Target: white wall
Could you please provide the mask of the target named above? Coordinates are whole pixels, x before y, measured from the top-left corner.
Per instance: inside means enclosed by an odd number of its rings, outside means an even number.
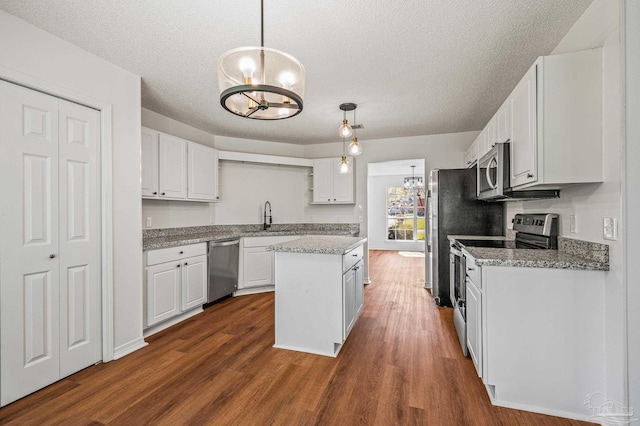
[[[530,201],[522,203],[508,203],[507,218],[512,218],[516,212],[551,212],[560,214],[560,234],[567,237],[608,244],[610,251],[610,271],[605,274],[605,319],[606,374],[605,389],[585,390],[585,394],[591,392],[602,392],[608,397],[621,403],[626,403],[625,378],[626,374],[625,331],[625,299],[623,259],[623,251],[625,236],[624,227],[620,226],[620,235],[618,241],[603,240],[603,217],[614,217],[621,225],[622,213],[622,135],[621,58],[620,54],[618,2],[607,0],[596,0],[570,30],[553,53],[562,53],[603,46],[603,143],[604,182],[599,184],[579,185],[561,190],[560,200]],[[570,215],[576,215],[577,233],[571,233],[569,223]]]
[[[640,168],[637,163],[640,158],[640,91],[640,3],[636,0],[624,0],[624,23],[626,68],[624,69],[626,98],[625,99],[626,113],[625,120],[626,142],[623,153],[625,176],[624,180],[625,206],[625,221],[622,229],[627,237],[625,241],[626,248],[625,259],[625,281],[627,285],[627,309],[628,321],[627,326],[628,348],[627,360],[628,364],[628,376],[629,401],[627,405],[635,410],[635,418],[640,417],[640,280],[640,238],[640,222],[636,219],[640,217]]]
[[[404,183],[404,178],[408,174],[398,175],[368,176],[368,204],[367,208],[369,221],[368,222],[368,245],[369,249],[387,250],[398,250],[421,251],[425,251],[425,241],[413,241],[387,240],[387,189],[390,187],[402,187]]]
[[[411,137],[367,140],[362,134],[363,153],[356,158],[354,168],[356,175],[356,189],[355,206],[343,206],[337,214],[344,216],[363,217],[360,229],[360,235],[367,237],[368,233],[366,224],[369,219],[367,211],[367,179],[368,175],[367,164],[386,161],[425,158],[425,172],[437,168],[461,168],[464,164],[464,152],[480,132],[477,131],[437,135],[428,135]],[[318,158],[336,156],[340,156],[342,152],[342,143],[305,145],[305,158]],[[310,214],[320,211],[322,206],[308,206],[306,211]],[[370,281],[368,274],[368,256],[365,251],[365,280]]]
[[[114,340],[113,344],[116,352],[132,349],[144,343],[142,339],[142,247],[140,217],[141,213],[140,166],[140,77],[111,64],[1,10],[0,12],[0,75],[14,74],[28,77],[43,86],[55,88],[51,92],[77,93],[80,97],[93,99],[99,104],[112,106],[112,114],[113,166],[113,293],[107,296],[113,298]]]

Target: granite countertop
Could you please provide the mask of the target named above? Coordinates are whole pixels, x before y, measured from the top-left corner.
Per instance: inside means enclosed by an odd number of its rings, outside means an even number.
[[[340,236],[306,236],[296,240],[278,244],[267,247],[268,250],[279,252],[307,253],[322,254],[335,254],[342,255],[366,242],[367,238]]]
[[[351,236],[359,234],[359,224],[348,223],[344,224],[280,224],[274,225],[268,230],[262,230],[262,225],[216,225],[192,227],[156,229],[143,230],[143,250],[171,247],[196,243],[246,237],[286,236],[291,235],[340,235]]]
[[[462,249],[475,258],[475,264],[481,266],[529,267],[534,268],[544,268],[609,271],[608,245],[558,236],[558,250],[503,248],[466,247]],[[509,241],[509,238],[501,237],[455,236],[450,236],[449,239],[500,239]]]

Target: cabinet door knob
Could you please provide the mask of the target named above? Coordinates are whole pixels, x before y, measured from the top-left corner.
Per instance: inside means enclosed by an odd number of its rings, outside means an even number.
[[[331,201],[331,199],[326,200],[329,201]]]
[[[165,192],[162,192],[161,195],[165,195]]]
[[[189,264],[186,262],[185,261],[184,266],[187,266]]]
[[[179,251],[180,256],[181,255],[185,253],[183,251]]]
[[[50,254],[49,257],[50,259],[54,259],[56,256],[56,254]]]
[[[334,198],[333,201],[336,201],[336,198]]]
[[[178,264],[177,267],[180,268],[181,266],[181,264]]]
[[[153,192],[152,195],[157,195],[157,192]]]
[[[527,178],[533,178],[534,177],[533,174],[527,174]]]

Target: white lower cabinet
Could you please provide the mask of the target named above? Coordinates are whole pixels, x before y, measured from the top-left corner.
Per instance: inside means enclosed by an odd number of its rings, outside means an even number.
[[[363,285],[363,261],[361,260],[343,274],[343,339],[346,339],[354,325],[357,318],[363,306],[363,294],[364,290]]]
[[[206,242],[192,245],[167,248],[148,251],[146,255],[146,268],[145,272],[146,282],[145,288],[146,296],[146,317],[145,326],[149,327],[176,316],[182,313],[201,306],[206,303],[207,295],[207,269]]]
[[[238,289],[242,294],[249,294],[253,289],[265,287],[274,286],[274,252],[266,250],[268,246],[294,240],[299,238],[299,236],[266,236],[264,237],[246,237],[241,240],[241,244],[240,274],[239,278]]]
[[[482,377],[482,312],[481,291],[468,276],[466,279],[466,307],[467,347],[471,358],[473,362],[479,377]]]

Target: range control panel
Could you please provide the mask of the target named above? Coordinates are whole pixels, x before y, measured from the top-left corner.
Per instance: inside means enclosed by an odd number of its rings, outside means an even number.
[[[519,232],[523,232],[536,235],[549,236],[558,236],[558,221],[559,215],[557,214],[547,213],[545,214],[516,214],[513,220],[513,229]]]

